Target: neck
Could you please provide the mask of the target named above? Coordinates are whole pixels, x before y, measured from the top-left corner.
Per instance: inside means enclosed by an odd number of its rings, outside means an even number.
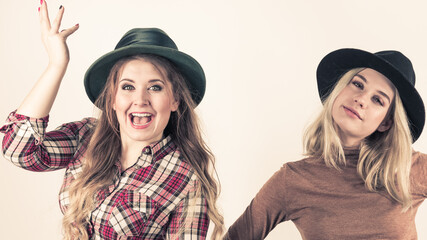
[[[142,149],[145,147],[140,144],[127,144],[123,141],[122,140],[121,155],[120,162],[122,167],[122,171],[130,167],[135,164],[138,158],[141,154]]]
[[[340,130],[339,131],[339,128],[337,132],[341,141],[342,146],[347,149],[355,149],[359,148],[360,145],[362,141],[363,140],[358,137],[350,136],[344,133]]]
[[[342,141],[342,145],[345,150],[356,150],[360,148],[360,142],[356,144],[348,144],[350,145],[344,144]]]

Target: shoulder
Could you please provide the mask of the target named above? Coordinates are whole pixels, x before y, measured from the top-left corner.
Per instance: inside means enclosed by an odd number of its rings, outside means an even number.
[[[412,170],[416,170],[420,168],[427,168],[427,154],[417,151],[413,151],[412,156]]]
[[[295,173],[302,173],[308,171],[312,171],[319,168],[326,168],[326,166],[324,163],[323,159],[318,157],[308,157],[297,161],[289,162],[283,165],[282,169],[285,171]]]
[[[277,186],[281,185],[285,188],[285,185],[295,185],[293,184],[300,181],[303,179],[307,178],[308,175],[311,175],[310,172],[315,171],[316,168],[325,166],[322,160],[318,158],[312,157],[308,157],[303,159],[295,161],[285,163],[280,169],[273,174],[269,181],[271,185],[277,185]]]
[[[414,150],[412,154],[414,160],[415,159],[421,159],[421,161],[426,161],[427,159],[427,154],[417,151]]]
[[[311,165],[316,165],[319,159],[309,158],[306,158],[299,160],[285,163],[280,169],[275,172],[263,186],[260,190],[255,197],[257,204],[261,204],[267,206],[275,206],[272,208],[283,208],[285,203],[288,203],[294,198],[295,194],[301,187],[300,185],[307,181],[307,168],[310,168]]]
[[[427,154],[416,151],[413,151],[412,157],[411,176],[411,180],[414,194],[420,194],[426,197],[427,195]]]
[[[92,126],[92,127],[96,125],[97,121],[97,119],[92,117],[87,117],[80,120],[76,121],[74,121],[62,124],[60,127],[67,127],[74,126],[78,127],[87,126]]]
[[[64,131],[79,132],[87,132],[94,128],[96,126],[97,120],[96,118],[90,117],[86,117],[88,118],[83,118],[82,120],[65,123],[58,127],[56,130]]]

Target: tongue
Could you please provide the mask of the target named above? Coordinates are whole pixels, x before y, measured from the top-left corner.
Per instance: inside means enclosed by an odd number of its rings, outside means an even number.
[[[142,125],[148,123],[151,119],[151,117],[133,117],[133,120],[134,124]]]

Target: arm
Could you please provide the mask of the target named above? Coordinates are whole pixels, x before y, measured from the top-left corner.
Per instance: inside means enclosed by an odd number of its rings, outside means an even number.
[[[0,128],[0,132],[5,133],[3,140],[2,149],[5,158],[9,160],[14,164],[22,168],[33,171],[49,171],[67,167],[70,162],[76,157],[75,155],[79,148],[86,145],[89,140],[91,129],[95,120],[90,118],[83,119],[83,120],[65,124],[53,131],[45,133],[48,121],[48,117],[40,118],[32,118],[17,114],[13,112],[9,116],[7,120],[7,124]]]
[[[50,22],[46,2],[42,0],[42,4],[39,10],[40,14],[40,23],[42,40],[49,57],[49,64],[29,93],[19,107],[17,113],[35,118],[40,118],[48,115],[55,99],[61,82],[69,62],[69,53],[66,41],[67,37],[76,31],[79,26],[77,25],[59,32],[58,33],[64,11],[64,7],[61,8],[58,13],[52,24]]]
[[[286,219],[286,214],[284,201],[286,196],[284,187],[285,181],[286,164],[282,169],[275,173],[264,185],[251,202],[244,212],[234,223],[229,229],[224,238],[226,240],[240,240],[264,239],[275,226]]]
[[[10,114],[5,125],[0,128],[0,132],[5,133],[3,141],[3,149],[4,156],[20,167],[35,171],[50,170],[66,166],[66,164],[70,159],[71,150],[75,150],[76,144],[75,140],[77,136],[73,135],[68,131],[57,134],[53,133],[45,135],[45,130],[47,126],[48,114],[51,108],[69,60],[68,48],[66,44],[66,38],[78,29],[78,25],[58,33],[64,10],[63,6],[59,11],[51,26],[48,14],[46,2],[42,1],[39,9],[41,34],[43,42],[49,57],[49,62],[48,66],[20,106],[17,111]],[[64,142],[64,137],[69,139]]]
[[[167,239],[205,239],[209,225],[209,220],[207,212],[207,203],[205,198],[196,192],[196,188],[195,187],[191,189],[183,200],[181,200],[171,218],[167,232]],[[173,238],[178,234],[179,238]]]

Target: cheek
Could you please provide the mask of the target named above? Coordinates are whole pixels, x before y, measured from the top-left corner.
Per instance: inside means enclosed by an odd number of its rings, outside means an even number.
[[[387,114],[387,110],[385,110],[381,109],[383,110],[371,111],[374,113],[372,113],[374,117],[373,120],[379,124],[384,120]]]
[[[117,94],[114,99],[113,104],[113,109],[116,111],[123,111],[129,104],[129,100],[124,96]]]
[[[333,119],[335,119],[335,117],[338,111],[339,107],[341,104],[341,99],[339,94],[335,100],[332,105],[331,114]]]
[[[159,111],[163,112],[164,113],[169,113],[176,110],[175,103],[174,99],[172,98],[168,95],[164,95],[162,96],[158,96],[160,97],[154,100],[154,98],[152,102],[153,106],[154,104],[157,105],[152,107],[154,107]]]

